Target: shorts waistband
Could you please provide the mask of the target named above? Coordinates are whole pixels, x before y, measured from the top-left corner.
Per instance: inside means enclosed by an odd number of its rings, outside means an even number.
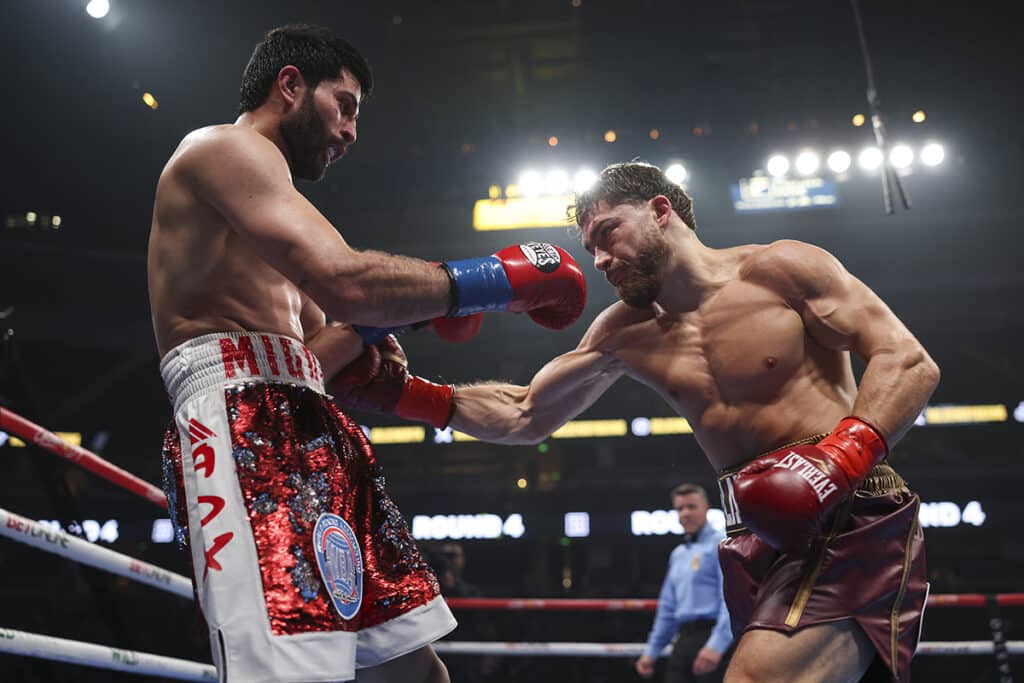
[[[745,463],[724,469],[720,472],[718,481],[722,507],[726,520],[726,536],[731,537],[751,533],[744,524],[735,498],[733,481],[737,473],[747,464],[767,453],[803,445],[819,443],[828,433],[815,435],[780,447],[759,455]],[[871,496],[876,496],[909,491],[904,479],[886,461],[872,467],[865,479],[856,490],[856,493]]]
[[[170,351],[161,359],[160,368],[165,387],[175,408],[199,393],[207,390],[250,381],[284,383],[307,387],[324,394],[323,375],[318,359],[307,347],[297,340],[281,335],[258,332],[224,332],[199,336],[181,344]]]

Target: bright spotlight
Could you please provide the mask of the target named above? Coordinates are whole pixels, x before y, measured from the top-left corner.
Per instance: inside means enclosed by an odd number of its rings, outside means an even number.
[[[591,188],[598,178],[597,174],[588,169],[580,169],[575,174],[573,178],[573,189],[576,194],[581,194]]]
[[[945,155],[943,146],[941,144],[932,142],[925,145],[920,152],[920,156],[921,162],[927,166],[936,166],[942,163]]]
[[[836,173],[844,173],[850,168],[851,162],[851,158],[850,154],[843,150],[838,150],[831,153],[827,159],[827,164],[830,170]]]
[[[914,158],[914,154],[910,147],[901,144],[894,146],[890,152],[890,161],[894,167],[900,169],[909,167],[912,163]]]
[[[673,183],[678,185],[682,185],[688,177],[687,169],[680,163],[673,163],[666,168],[665,173],[666,178]]]
[[[794,163],[796,171],[801,175],[808,176],[814,174],[818,169],[820,164],[820,160],[817,154],[811,151],[804,151],[797,156]]]
[[[858,163],[861,168],[868,171],[876,170],[881,164],[883,160],[882,152],[876,147],[868,147],[861,151],[858,157]]]
[[[522,173],[518,183],[521,194],[525,197],[534,197],[540,194],[544,187],[544,179],[539,171],[529,170]]]
[[[545,185],[544,189],[546,193],[562,195],[568,193],[570,184],[570,180],[567,172],[560,169],[554,169],[547,172],[545,179]]]
[[[789,170],[790,164],[788,159],[782,155],[775,155],[768,159],[766,166],[768,173],[774,177],[783,177]]]
[[[92,17],[96,19],[100,19],[104,17],[108,14],[110,8],[108,0],[90,0],[86,7],[86,12]]]

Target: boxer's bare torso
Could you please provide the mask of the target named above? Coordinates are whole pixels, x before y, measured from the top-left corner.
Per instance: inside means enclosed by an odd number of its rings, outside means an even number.
[[[734,276],[711,293],[696,310],[682,313],[639,311],[619,302],[607,309],[597,324],[594,347],[612,365],[620,365],[623,372],[655,389],[678,414],[687,418],[700,445],[717,470],[747,461],[759,452],[829,430],[851,409],[856,389],[849,352],[826,348],[809,336],[800,315],[770,286],[744,270],[757,270],[757,258],[764,246],[730,250],[727,259]]]
[[[827,433],[846,415],[856,414],[873,424],[894,444],[910,426],[934,386],[926,352],[880,298],[824,250],[794,240],[716,250],[705,246],[670,208],[658,220],[669,252],[655,303],[639,309],[618,301],[599,315],[576,348],[546,364],[527,386],[492,384],[458,387],[452,427],[486,440],[508,443],[538,442],[591,405],[619,377],[626,374],[654,388],[678,414],[686,418],[711,464],[719,470],[749,461],[758,454],[813,435]],[[595,256],[595,265],[618,288],[627,266],[641,262],[641,251],[652,216],[651,205],[608,205],[602,202],[582,230],[583,243]],[[850,354],[854,353],[868,364],[860,388],[855,381]]]
[[[194,337],[213,332],[256,330],[285,335],[301,340],[306,337],[305,329],[323,324],[320,310],[306,305],[308,319],[304,321],[302,314],[308,299],[296,286],[257,255],[208,200],[203,198],[196,179],[198,167],[218,163],[212,156],[218,148],[208,143],[217,136],[245,134],[230,124],[197,130],[186,137],[168,162],[158,181],[148,253],[149,288],[156,339],[161,356],[175,346]],[[282,156],[279,164],[286,166]]]

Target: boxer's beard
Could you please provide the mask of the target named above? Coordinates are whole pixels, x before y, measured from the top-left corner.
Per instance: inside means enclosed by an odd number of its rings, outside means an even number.
[[[293,175],[301,179],[317,181],[323,178],[327,165],[324,161],[326,151],[332,140],[329,130],[317,112],[313,103],[313,90],[307,90],[298,109],[281,121],[279,128],[282,138],[287,149]]]
[[[669,257],[669,249],[667,241],[656,227],[648,227],[644,233],[644,239],[633,262],[625,266],[619,266],[625,271],[617,288],[620,299],[630,307],[639,308],[649,308],[654,302],[660,293],[662,285],[661,273]]]

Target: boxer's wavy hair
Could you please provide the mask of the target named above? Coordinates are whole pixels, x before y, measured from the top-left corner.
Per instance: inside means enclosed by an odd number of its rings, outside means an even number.
[[[574,205],[568,207],[568,221],[576,223],[576,229],[580,230],[590,218],[598,202],[605,201],[612,207],[625,203],[639,205],[658,195],[664,195],[670,200],[672,207],[689,228],[696,231],[697,227],[694,216],[692,198],[678,185],[668,179],[660,168],[648,163],[635,160],[607,166],[601,173],[598,179],[590,189],[576,195]]]
[[[240,90],[239,113],[255,110],[267,100],[271,86],[283,66],[294,65],[312,90],[323,80],[337,78],[342,68],[349,70],[361,86],[361,100],[366,100],[373,90],[373,75],[369,63],[351,44],[340,38],[329,28],[307,24],[291,24],[272,29],[266,33],[263,39],[255,48],[244,70]]]

